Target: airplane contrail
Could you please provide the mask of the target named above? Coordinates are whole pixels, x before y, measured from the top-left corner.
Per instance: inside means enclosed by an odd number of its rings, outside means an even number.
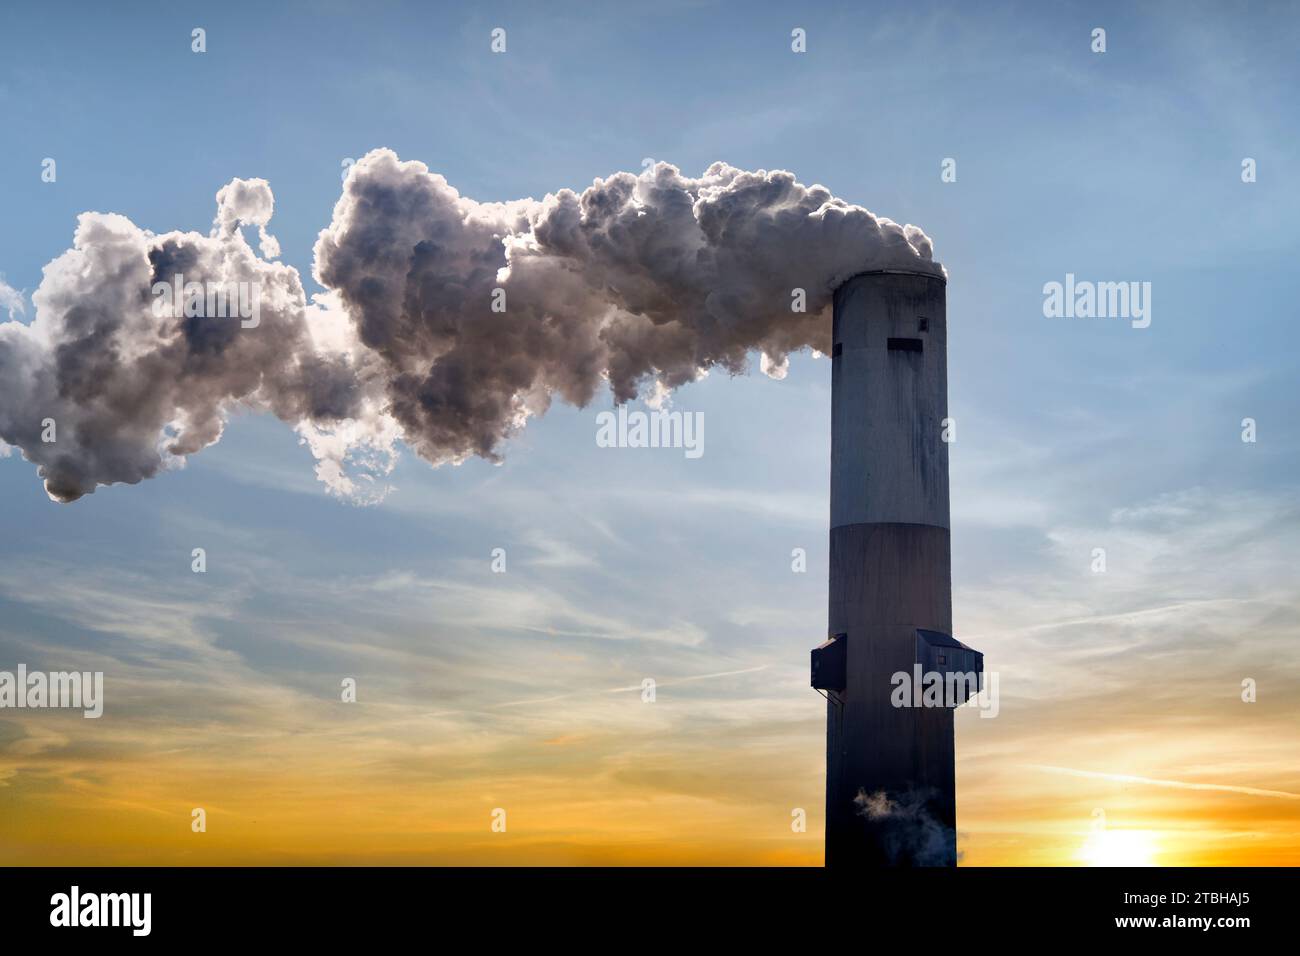
[[[499,703],[490,707],[498,708],[543,703],[580,696],[589,696],[593,693],[601,693],[610,694],[637,691],[644,689],[639,684],[605,689],[601,691],[578,691],[545,697]],[[770,665],[764,664],[753,667],[678,678],[656,682],[657,688],[689,682],[751,673],[764,670]]]
[[[1300,794],[1289,792],[1241,786],[1189,782],[1075,769],[1048,765],[1030,765],[1031,768],[1059,774],[1079,777],[1110,780],[1118,782],[1142,784],[1169,788],[1236,793],[1247,795],[1294,800],[1300,800]]]

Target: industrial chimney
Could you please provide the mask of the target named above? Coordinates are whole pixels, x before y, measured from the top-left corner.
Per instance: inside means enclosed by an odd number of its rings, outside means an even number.
[[[921,694],[897,694],[904,674],[908,683],[935,674],[982,673],[982,656],[952,639],[948,446],[943,436],[947,407],[946,346],[946,280],[941,273],[884,269],[855,275],[834,294],[830,524],[829,640],[813,652],[813,684],[828,697],[826,866],[956,865],[953,706],[965,702],[976,688],[958,689],[937,705],[922,706]]]

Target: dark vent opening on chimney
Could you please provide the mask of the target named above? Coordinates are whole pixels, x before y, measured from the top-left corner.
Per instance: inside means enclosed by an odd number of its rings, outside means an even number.
[[[890,337],[887,344],[890,351],[898,351],[923,352],[923,343],[921,339],[913,338],[898,338]]]

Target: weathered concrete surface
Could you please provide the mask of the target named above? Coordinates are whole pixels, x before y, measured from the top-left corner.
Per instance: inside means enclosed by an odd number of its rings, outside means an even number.
[[[916,655],[916,628],[952,633],[948,465],[948,447],[942,440],[942,420],[947,414],[945,280],[931,275],[885,272],[856,275],[836,292],[834,306],[829,632],[848,634],[847,688],[828,705],[826,865],[953,865],[955,861],[953,713],[949,708],[892,707],[893,674],[910,673]]]

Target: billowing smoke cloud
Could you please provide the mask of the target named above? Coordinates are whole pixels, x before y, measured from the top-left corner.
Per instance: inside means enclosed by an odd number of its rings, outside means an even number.
[[[289,422],[364,418],[363,371],[338,334],[333,348],[315,338],[328,332],[329,310],[313,307],[320,333],[311,327],[297,270],[257,257],[237,228],[244,223],[260,227],[263,252],[276,252],[274,239],[264,230],[274,201],[264,180],[236,180],[219,192],[217,218],[210,235],[175,232],[157,236],[114,214],[86,213],[79,217],[73,247],[46,266],[40,287],[32,294],[35,316],[31,326],[12,321],[0,325],[0,437],[37,465],[51,499],[70,502],[103,484],[140,482],[219,439],[228,413],[239,406],[270,411]],[[208,295],[218,293],[244,306],[253,319],[207,318]]]
[[[356,163],[315,250],[314,276],[327,292],[308,303],[296,270],[273,261],[280,249],[268,229],[275,202],[265,180],[234,180],[219,192],[212,232],[153,235],[118,215],[82,214],[72,249],[49,264],[32,299],[35,321],[0,323],[0,437],[37,465],[51,498],[68,502],[105,484],[149,478],[218,439],[232,410],[267,410],[294,426],[317,459],[317,474],[334,492],[364,501],[381,495],[399,438],[434,465],[474,456],[498,461],[504,441],[557,398],[582,407],[608,387],[617,401],[661,396],[715,368],[743,374],[755,351],[766,374],[783,378],[791,351],[830,348],[829,302],[835,286],[858,271],[889,266],[938,271],[927,236],[837,199],[821,186],[802,186],[788,172],[746,172],[718,162],[696,180],[663,163],[640,176],[620,172],[578,193],[565,189],[541,199],[484,204],[461,196],[440,176],[381,148]],[[236,301],[250,287],[261,309],[257,320],[212,317],[214,289]],[[181,276],[184,289],[169,298],[158,289]],[[260,257],[244,237],[244,226],[257,228]]]
[[[19,314],[25,313],[26,307],[22,293],[6,283],[2,274],[0,274],[0,309],[6,310],[11,321]]]
[[[640,177],[624,172],[596,182],[580,194],[565,189],[538,202],[480,203],[462,197],[440,176],[381,149],[354,166],[331,224],[316,244],[317,281],[339,291],[365,345],[382,356],[391,373],[388,406],[408,442],[432,462],[497,456],[502,441],[530,415],[543,411],[554,395],[583,406],[608,384],[619,402],[633,398],[647,382],[670,390],[717,366],[733,373],[745,372],[751,351],[764,353],[769,368],[781,375],[788,353],[807,346],[826,351],[831,331],[825,310],[836,285],[871,265],[898,264],[932,268],[930,242],[918,228],[898,226],[835,198],[822,187],[803,187],[788,172],[749,173],[719,163],[695,180],[662,163]],[[795,288],[805,292],[804,312],[794,312]]]

